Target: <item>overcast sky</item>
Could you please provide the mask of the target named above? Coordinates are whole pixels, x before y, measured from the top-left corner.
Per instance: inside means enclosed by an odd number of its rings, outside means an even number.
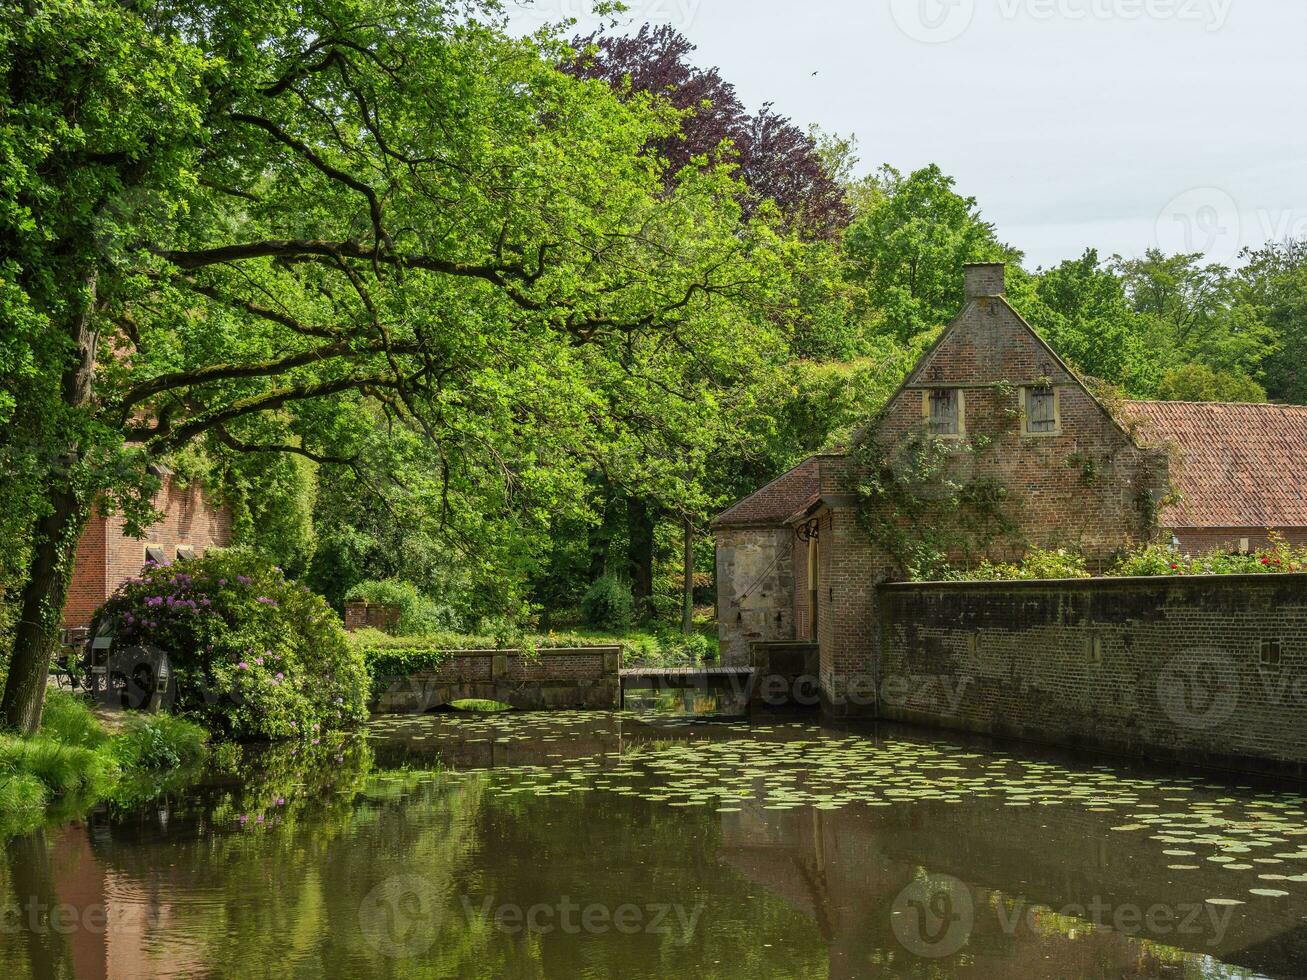
[[[856,136],[866,172],[886,161],[905,171],[934,162],[956,178],[959,191],[974,196],[1003,239],[1026,253],[1028,267],[1052,264],[1095,246],[1104,254],[1137,255],[1155,244],[1169,251],[1206,251],[1218,260],[1230,261],[1240,247],[1307,233],[1307,3],[1302,0],[629,0],[629,32],[645,21],[672,23],[698,45],[697,63],[717,66],[751,109],[768,100],[798,123]],[[590,0],[506,0],[520,30],[574,15],[588,28]]]

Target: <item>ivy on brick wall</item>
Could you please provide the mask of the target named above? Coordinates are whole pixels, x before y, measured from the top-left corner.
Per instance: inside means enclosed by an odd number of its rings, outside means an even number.
[[[983,436],[966,441],[949,440],[915,431],[884,443],[872,436],[852,451],[853,492],[857,495],[858,523],[882,552],[890,557],[901,575],[916,580],[940,577],[948,568],[948,554],[957,552],[982,553],[1001,540],[1017,546],[1018,527],[1010,514],[1016,504],[1007,488],[993,478],[968,476],[970,465],[993,449],[994,441]]]

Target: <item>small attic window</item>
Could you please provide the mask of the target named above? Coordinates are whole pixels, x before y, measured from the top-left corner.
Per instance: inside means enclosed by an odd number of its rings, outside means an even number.
[[[962,397],[960,389],[932,389],[926,393],[924,405],[930,436],[957,437],[962,434]]]
[[[1029,386],[1023,389],[1024,432],[1029,435],[1044,435],[1057,434],[1060,430],[1060,423],[1057,390],[1051,385]]]

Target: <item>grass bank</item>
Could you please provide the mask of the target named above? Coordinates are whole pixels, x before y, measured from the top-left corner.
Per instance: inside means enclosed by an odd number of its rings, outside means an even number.
[[[202,728],[188,721],[165,714],[147,715],[128,714],[120,727],[111,732],[92,711],[84,699],[68,692],[50,691],[48,695],[40,731],[30,737],[0,735],[0,834],[16,833],[36,826],[49,817],[74,817],[103,799],[123,798],[140,799],[161,788],[178,773],[194,767],[206,757],[208,736]]]

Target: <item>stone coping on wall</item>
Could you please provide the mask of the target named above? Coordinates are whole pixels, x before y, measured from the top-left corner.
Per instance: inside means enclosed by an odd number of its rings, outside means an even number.
[[[1177,586],[1188,587],[1218,583],[1227,584],[1300,584],[1307,588],[1307,573],[1257,573],[1157,576],[1097,576],[1088,578],[1056,579],[947,580],[916,582],[889,582],[880,584],[878,588],[883,590],[904,591],[929,588],[936,589],[961,590],[970,588],[995,589],[1083,588],[1157,586]]]

